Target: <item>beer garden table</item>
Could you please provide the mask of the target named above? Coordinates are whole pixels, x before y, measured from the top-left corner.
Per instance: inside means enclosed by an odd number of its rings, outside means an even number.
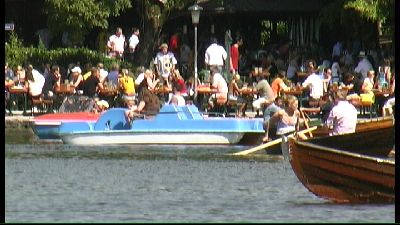
[[[23,86],[12,86],[14,87],[10,87],[9,92],[11,97],[12,96],[23,95],[24,101],[23,111],[23,115],[26,115],[27,102],[28,88]],[[18,96],[17,98],[17,109],[18,107]]]

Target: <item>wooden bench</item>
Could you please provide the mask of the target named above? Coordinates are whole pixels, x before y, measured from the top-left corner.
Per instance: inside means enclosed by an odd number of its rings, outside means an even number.
[[[31,113],[33,117],[34,113],[34,107],[37,107],[38,111],[37,113],[45,113],[48,109],[52,109],[53,105],[53,100],[51,99],[44,99],[41,97],[37,98],[33,97],[31,99],[32,102],[31,107]]]

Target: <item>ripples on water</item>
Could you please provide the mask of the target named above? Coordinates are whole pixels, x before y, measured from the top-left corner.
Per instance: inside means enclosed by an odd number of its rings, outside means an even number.
[[[318,198],[306,190],[296,178],[289,164],[280,156],[268,156],[260,154],[246,157],[231,156],[230,154],[247,148],[243,146],[151,146],[126,146],[82,147],[71,146],[58,143],[45,143],[30,140],[33,143],[5,144],[5,222],[50,222],[54,221],[73,222],[233,222],[394,222],[395,214],[395,205],[341,205],[333,204]]]

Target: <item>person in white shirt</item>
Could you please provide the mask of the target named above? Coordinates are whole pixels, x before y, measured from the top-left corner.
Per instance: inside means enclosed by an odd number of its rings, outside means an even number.
[[[360,60],[357,66],[354,70],[356,73],[360,73],[362,74],[362,78],[366,78],[367,77],[367,73],[369,70],[373,70],[372,64],[368,60],[364,51],[360,51],[359,56]]]
[[[215,88],[217,92],[216,93],[211,95],[208,102],[211,109],[212,108],[214,107],[214,101],[216,100],[220,102],[220,103],[224,103],[227,101],[228,95],[228,86],[226,81],[222,75],[221,75],[219,67],[213,66],[209,69],[211,70],[212,80],[212,88]]]
[[[145,73],[145,68],[143,66],[139,66],[137,69],[136,73],[138,74],[136,79],[135,80],[135,88],[137,88],[143,80],[145,76],[144,71]]]
[[[109,56],[121,59],[123,58],[123,56],[125,45],[125,37],[122,32],[122,28],[118,27],[117,26],[116,32],[115,34],[110,36],[109,39],[107,43],[107,47],[109,51]]]
[[[26,77],[28,85],[29,95],[33,97],[37,97],[41,95],[43,86],[44,86],[45,80],[44,76],[41,74],[35,69],[33,69],[32,65],[29,65],[26,71]]]
[[[136,28],[132,28],[132,34],[130,38],[129,39],[129,60],[130,62],[134,62],[134,56],[136,48],[139,43],[139,36],[140,32],[138,28],[134,27]]]
[[[210,69],[212,66],[216,66],[221,72],[224,65],[224,63],[227,58],[227,53],[225,49],[220,45],[218,45],[217,40],[216,38],[211,38],[211,45],[206,49],[205,54],[205,63]]]
[[[315,73],[316,69],[315,68],[315,64],[311,59],[307,65],[308,71],[310,74],[302,84],[302,85],[304,88],[309,87],[310,89],[310,97],[315,100],[319,100],[323,95],[323,82],[319,75]]]
[[[100,62],[97,65],[97,66],[100,70],[100,82],[103,83],[104,83],[104,81],[106,78],[108,74],[108,70],[107,72],[104,68],[104,64]]]
[[[176,85],[172,88],[174,89],[174,93],[169,102],[169,104],[173,104],[177,106],[182,106],[186,105],[186,102],[184,98],[181,94],[182,86],[178,85]]]
[[[169,51],[168,50],[168,44],[164,43],[160,45],[160,52],[158,52],[154,60],[154,62],[156,70],[157,75],[161,75],[165,82],[167,81],[169,76],[170,76],[172,70],[175,69],[176,65],[177,65],[177,61],[173,53]]]
[[[329,135],[336,135],[350,133],[354,133],[356,128],[357,120],[357,115],[358,113],[356,108],[350,102],[346,100],[347,90],[343,89],[338,89],[334,94],[335,106],[331,110],[328,116],[326,123],[328,127],[332,128],[329,133]]]

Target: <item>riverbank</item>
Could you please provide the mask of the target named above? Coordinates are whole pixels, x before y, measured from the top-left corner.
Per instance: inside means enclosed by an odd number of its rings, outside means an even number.
[[[11,116],[5,116],[5,128],[29,128],[30,126],[30,120],[34,117],[30,116],[25,116],[17,114],[15,114]]]

